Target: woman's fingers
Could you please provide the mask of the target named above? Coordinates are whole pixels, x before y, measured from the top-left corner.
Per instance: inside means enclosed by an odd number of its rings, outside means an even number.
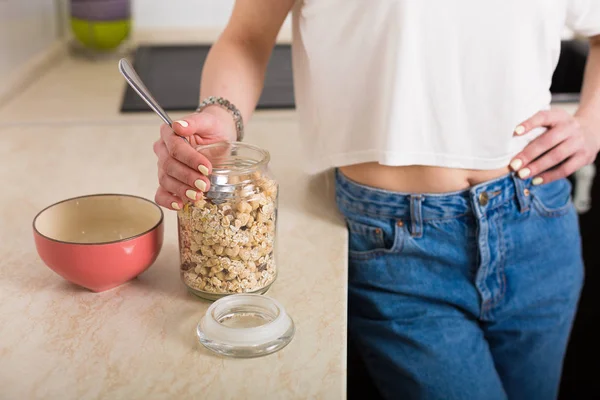
[[[553,109],[539,112],[524,122],[515,129],[515,135],[523,135],[536,128],[542,127],[549,128],[524,148],[510,163],[511,168],[518,173],[519,177],[523,179],[533,177],[532,184],[537,185],[550,182],[567,177],[580,168],[594,162],[598,149],[597,137],[582,123],[582,119],[571,115],[562,109]]]
[[[548,183],[552,180],[548,180],[554,175],[550,175],[550,178],[545,178],[539,175],[546,171],[549,171],[558,166],[574,155],[577,151],[579,147],[575,139],[568,139],[558,145],[532,162],[525,168],[519,172],[527,170],[527,175],[535,177],[532,182],[535,186],[542,183]]]
[[[181,199],[165,190],[163,187],[159,186],[156,193],[155,198],[155,202],[160,205],[166,208],[174,210],[181,210],[183,206]]]
[[[168,125],[163,125],[160,130],[162,142],[166,148],[168,156],[175,159],[193,169],[207,175],[210,173],[212,167],[208,159],[201,154],[192,146],[174,133]],[[162,146],[158,141],[154,148],[156,154],[160,157],[158,152]]]
[[[560,125],[547,131],[529,143],[523,150],[523,151],[513,158],[510,165],[513,170],[518,172],[519,176],[524,179],[536,173],[530,166],[532,162],[555,147],[562,143],[569,137],[570,132],[566,125]],[[568,153],[563,159],[570,155]]]
[[[520,136],[525,134],[536,128],[545,127],[550,128],[567,121],[573,117],[561,108],[554,108],[556,109],[544,110],[538,112],[528,119],[520,124],[515,128],[514,135]]]
[[[155,150],[158,156],[158,164],[159,174],[163,172],[190,187],[190,188],[204,192],[208,191],[210,183],[209,179],[203,174],[188,167],[188,166],[169,156],[168,152],[165,146],[158,146]]]
[[[170,193],[174,194],[180,198],[189,201],[195,201],[201,198],[202,194],[197,188],[193,188],[188,185],[183,183],[167,174],[166,174],[164,170],[160,169],[158,174],[158,178],[160,186],[165,190]]]
[[[534,179],[533,183],[537,185],[544,183],[549,183],[553,181],[561,179],[569,176],[579,169],[587,164],[586,158],[579,153],[577,153],[571,157],[561,164],[543,173]]]

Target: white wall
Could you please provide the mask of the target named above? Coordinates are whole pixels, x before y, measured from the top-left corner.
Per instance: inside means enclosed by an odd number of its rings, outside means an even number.
[[[0,0],[0,105],[21,90],[23,86],[36,77],[55,52],[61,47],[58,43],[60,38],[64,35],[64,29],[60,15],[60,9],[54,0]]]
[[[133,12],[136,29],[163,28],[174,28],[179,29],[194,28],[217,28],[224,27],[227,22],[235,0],[172,0],[168,1],[162,0],[133,0]]]
[[[223,29],[229,19],[235,0],[170,0],[167,4],[166,0],[133,0],[134,31],[141,31],[148,32],[154,29],[167,31],[172,30],[182,31],[188,30],[200,30],[219,31]],[[283,37],[291,35],[291,20],[289,15],[282,29]]]
[[[10,84],[12,78],[23,65],[49,48],[57,40],[61,33],[57,16],[57,9],[53,0],[0,0],[0,89]]]

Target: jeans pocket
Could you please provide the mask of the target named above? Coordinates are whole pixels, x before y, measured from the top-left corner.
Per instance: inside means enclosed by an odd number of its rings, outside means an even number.
[[[534,208],[540,216],[549,217],[557,217],[562,216],[568,213],[573,205],[571,197],[571,192],[572,186],[568,179],[564,178],[559,180],[537,186],[532,186],[530,190],[532,197],[532,201]]]
[[[371,218],[360,219],[347,217],[346,221],[349,233],[349,241],[348,246],[350,258],[362,260],[373,258],[383,254],[397,253],[401,250],[402,244],[402,228],[393,220],[382,220]]]

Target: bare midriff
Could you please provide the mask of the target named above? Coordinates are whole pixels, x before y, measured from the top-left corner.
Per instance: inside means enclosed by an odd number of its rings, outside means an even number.
[[[405,166],[397,167],[380,165],[376,162],[340,167],[340,172],[350,179],[361,184],[390,191],[409,193],[445,193],[463,190],[510,173],[509,167],[490,170],[473,170],[426,166]]]

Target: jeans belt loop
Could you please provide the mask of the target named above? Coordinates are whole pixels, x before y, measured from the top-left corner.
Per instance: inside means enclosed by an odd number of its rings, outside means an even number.
[[[423,236],[423,226],[422,209],[422,205],[423,195],[410,195],[410,204],[411,226],[411,237],[419,238]]]
[[[516,194],[517,200],[519,207],[520,212],[523,213],[529,210],[531,197],[529,190],[526,186],[525,181],[519,178],[516,173],[512,173],[512,177],[515,187]]]

